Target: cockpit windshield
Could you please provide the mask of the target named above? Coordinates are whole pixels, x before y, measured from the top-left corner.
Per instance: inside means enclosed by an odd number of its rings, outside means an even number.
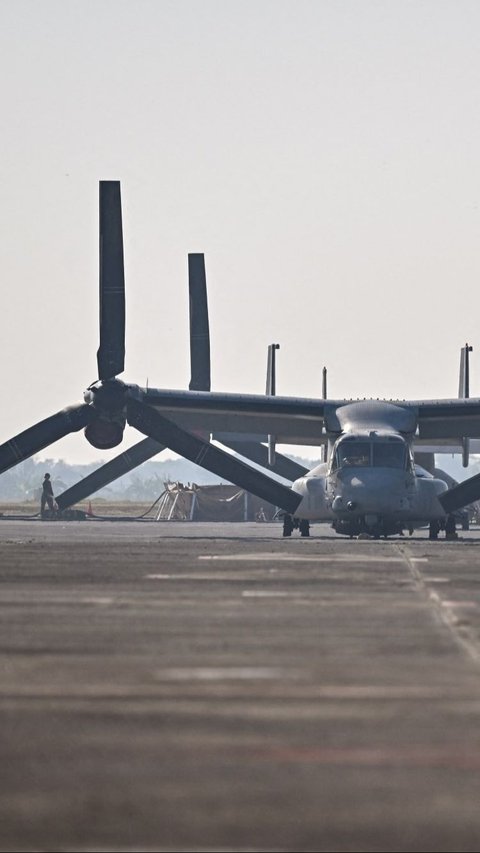
[[[405,469],[406,465],[406,449],[402,442],[385,442],[373,443],[373,465],[376,467],[384,467],[401,469]]]
[[[333,468],[354,467],[385,467],[406,470],[408,458],[406,446],[402,440],[373,441],[348,439],[339,443],[335,452],[333,463]]]
[[[370,442],[354,441],[346,441],[339,445],[336,452],[336,467],[349,467],[370,466]]]

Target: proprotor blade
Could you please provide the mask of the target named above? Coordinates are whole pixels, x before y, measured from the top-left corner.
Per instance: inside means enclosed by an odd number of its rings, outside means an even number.
[[[191,376],[189,390],[210,391],[211,381],[209,325],[204,254],[188,254],[190,322],[190,342]]]
[[[97,353],[98,373],[100,379],[110,379],[123,372],[125,352],[125,290],[120,181],[100,181],[100,345]]]
[[[57,506],[62,510],[67,508],[90,496],[105,486],[129,472],[144,462],[164,450],[165,446],[150,438],[146,438],[108,462],[56,497]]]
[[[66,435],[84,428],[97,416],[93,408],[87,404],[82,404],[64,409],[22,432],[0,446],[0,474],[28,458]]]
[[[446,513],[451,513],[468,505],[480,499],[480,475],[476,475],[462,482],[440,495],[438,499],[443,508]]]
[[[229,440],[224,436],[218,440],[226,446],[232,449],[237,453],[265,468],[267,467],[275,473],[293,482],[293,481],[308,474],[308,469],[276,451],[275,456],[275,462],[273,468],[269,463],[268,452],[268,448],[260,442]]]
[[[187,432],[171,421],[161,415],[153,408],[135,399],[130,399],[127,404],[127,418],[129,423],[140,431],[163,444],[186,459],[273,504],[293,514],[302,500],[300,495],[213,445]]]

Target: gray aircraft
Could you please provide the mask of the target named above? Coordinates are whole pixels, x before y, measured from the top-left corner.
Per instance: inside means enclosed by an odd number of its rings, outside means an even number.
[[[188,391],[140,387],[117,379],[124,370],[125,342],[125,299],[120,184],[116,181],[100,182],[100,344],[97,356],[99,378],[84,393],[84,403],[71,406],[28,428],[0,446],[0,473],[70,433],[84,429],[86,439],[97,449],[113,448],[121,443],[126,422],[148,438],[150,456],[165,447],[281,508],[286,518],[285,534],[293,518],[297,519],[302,534],[307,535],[310,520],[330,521],[337,532],[352,536],[362,533],[387,536],[430,523],[432,534],[454,511],[480,497],[480,476],[471,478],[450,490],[444,481],[415,466],[414,449],[452,445],[464,448],[467,439],[480,437],[480,398],[426,401],[358,401],[233,394],[194,389],[192,382]],[[275,444],[327,445],[327,461],[293,482],[290,488],[210,442],[209,437],[230,438],[263,447],[271,464],[275,460]],[[207,366],[200,356],[196,372]]]

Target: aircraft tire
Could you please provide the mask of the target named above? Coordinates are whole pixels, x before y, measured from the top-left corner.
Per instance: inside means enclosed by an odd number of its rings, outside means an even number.
[[[301,532],[301,537],[309,537],[310,535],[310,525],[308,520],[301,520],[299,524],[300,534]]]

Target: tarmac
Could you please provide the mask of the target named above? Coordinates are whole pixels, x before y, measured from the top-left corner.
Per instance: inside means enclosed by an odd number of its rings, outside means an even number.
[[[246,524],[8,521],[0,520],[0,758],[0,850],[5,851],[201,851],[479,851],[480,843],[480,531],[459,532],[458,542],[429,541],[425,531],[406,539],[351,540],[335,536],[326,525],[313,525],[311,539],[282,539],[280,524]]]

